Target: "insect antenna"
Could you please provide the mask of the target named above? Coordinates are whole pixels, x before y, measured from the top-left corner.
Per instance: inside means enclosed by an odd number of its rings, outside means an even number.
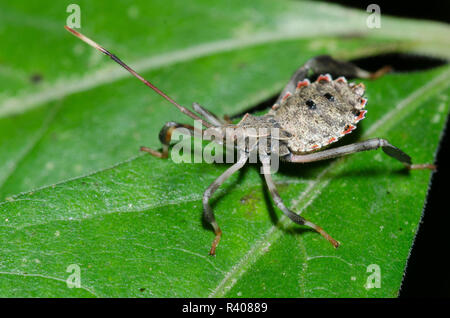
[[[202,125],[206,127],[212,127],[213,125],[207,122],[197,115],[188,109],[180,105],[170,97],[154,85],[145,79],[135,71],[127,65],[116,56],[98,44],[82,34],[78,32],[67,26],[64,26],[66,30],[70,32],[77,37],[86,43],[100,51],[106,55],[119,64],[142,82],[153,90],[176,107],[183,113],[192,118],[201,121]]]

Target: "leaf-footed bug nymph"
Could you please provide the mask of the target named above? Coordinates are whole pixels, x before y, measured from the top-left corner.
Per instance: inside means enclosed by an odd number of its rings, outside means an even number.
[[[217,135],[225,137],[225,131],[254,128],[258,129],[263,128],[270,132],[277,128],[277,134],[256,135],[258,144],[264,138],[268,140],[264,151],[258,153],[259,160],[263,167],[266,184],[275,203],[289,219],[298,224],[310,227],[327,239],[336,248],[340,244],[320,227],[287,208],[283,202],[272,179],[270,172],[270,159],[274,154],[283,161],[293,163],[306,163],[339,157],[357,152],[381,148],[385,153],[401,162],[408,169],[436,169],[433,164],[412,164],[411,158],[407,154],[384,139],[375,138],[343,146],[322,150],[353,131],[360,120],[364,119],[367,112],[365,108],[367,101],[364,97],[365,89],[363,84],[348,83],[345,77],[354,78],[375,79],[387,72],[390,68],[386,67],[374,73],[368,72],[349,62],[338,61],[328,56],[319,56],[311,59],[296,71],[268,113],[261,116],[245,115],[239,123],[233,124],[220,118],[196,103],[193,104],[193,111],[179,104],[151,83],[146,80],[114,55],[87,37],[66,26],[65,28],[80,39],[107,55],[189,117],[200,122],[206,129],[201,129],[200,134],[206,134],[207,130],[213,130]],[[208,200],[225,180],[245,165],[255,150],[255,145],[236,146],[232,144],[238,153],[238,160],[212,183],[203,194],[203,212],[205,220],[213,227],[215,235],[209,254],[214,255],[222,234]],[[168,158],[169,148],[173,131],[177,128],[184,128],[192,134],[197,129],[191,125],[169,122],[162,127],[159,136],[162,146],[162,152],[145,147],[140,149],[160,158]],[[310,82],[311,74],[318,76],[314,82]],[[331,75],[338,76],[334,81]],[[221,144],[221,140],[214,140]]]

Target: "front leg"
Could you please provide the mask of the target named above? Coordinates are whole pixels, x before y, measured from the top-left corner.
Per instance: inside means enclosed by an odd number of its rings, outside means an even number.
[[[283,158],[284,161],[299,163],[306,163],[334,158],[358,152],[377,149],[381,147],[386,154],[396,159],[405,165],[406,168],[411,170],[416,169],[428,169],[435,170],[436,166],[432,164],[412,164],[411,157],[398,148],[390,144],[387,140],[378,138],[368,140],[330,149],[303,155],[299,155],[291,154]]]
[[[148,153],[156,157],[165,159],[168,158],[168,153],[172,135],[175,129],[181,128],[185,128],[185,130],[189,135],[194,136],[195,127],[191,125],[178,123],[174,122],[167,122],[160,131],[159,136],[160,141],[162,145],[162,151],[155,150],[147,147],[141,146],[140,150]],[[202,130],[197,131],[201,135],[205,132]]]
[[[234,173],[243,167],[247,161],[248,155],[242,152],[238,161],[229,168],[214,181],[204,192],[202,201],[203,205],[203,212],[204,218],[213,228],[215,234],[215,238],[212,243],[210,251],[210,255],[214,256],[216,248],[221,238],[222,232],[219,226],[216,221],[213,210],[209,204],[209,200],[216,190]]]
[[[216,126],[221,126],[227,124],[227,122],[226,121],[221,119],[216,115],[210,111],[206,109],[199,104],[195,102],[194,101],[193,106],[194,110],[202,116],[210,123]]]

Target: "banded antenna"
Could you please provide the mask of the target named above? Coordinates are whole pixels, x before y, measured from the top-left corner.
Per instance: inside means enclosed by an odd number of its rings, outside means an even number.
[[[194,113],[185,107],[180,105],[170,97],[154,85],[145,79],[135,71],[127,65],[116,56],[92,40],[80,33],[67,26],[64,26],[66,30],[70,32],[81,40],[105,54],[128,71],[134,76],[157,93],[176,107],[183,113],[192,118],[201,121],[202,125],[206,127],[212,127],[212,125],[204,120]]]

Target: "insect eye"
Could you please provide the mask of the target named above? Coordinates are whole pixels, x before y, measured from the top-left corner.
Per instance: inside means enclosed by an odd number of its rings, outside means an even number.
[[[324,96],[326,98],[330,101],[334,101],[334,96],[329,93],[325,93]]]
[[[310,99],[306,101],[306,105],[307,105],[309,109],[313,110],[316,109],[316,105],[314,101]]]

